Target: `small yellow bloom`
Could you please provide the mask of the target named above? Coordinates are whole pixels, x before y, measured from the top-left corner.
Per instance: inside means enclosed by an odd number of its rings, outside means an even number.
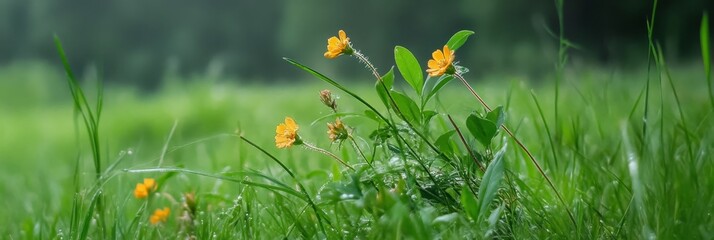
[[[334,36],[328,39],[327,51],[324,53],[324,57],[329,59],[333,59],[343,54],[347,54],[348,55],[352,54],[352,50],[350,40],[346,35],[346,34],[343,30],[339,30],[338,34],[339,38]]]
[[[150,220],[151,224],[155,225],[159,223],[160,222],[166,222],[168,217],[170,213],[170,209],[167,207],[166,207],[162,209],[156,209],[152,215],[150,216]]]
[[[339,118],[337,118],[334,123],[328,123],[328,130],[327,132],[329,137],[332,142],[339,140],[343,140],[347,138],[349,136],[347,130]]]
[[[145,178],[143,182],[144,183],[138,183],[134,191],[134,196],[138,199],[142,199],[148,197],[149,193],[157,188],[157,184],[153,178]]]
[[[286,116],[284,123],[279,124],[276,128],[276,132],[275,141],[277,148],[286,148],[291,146],[294,144],[300,144],[301,142],[297,133],[299,127],[292,118]]]
[[[438,49],[432,53],[432,59],[428,61],[428,67],[429,67],[426,71],[428,75],[433,77],[442,75],[446,73],[449,74],[454,74],[455,70],[452,64],[455,57],[455,51],[451,51],[446,44],[443,48],[443,51]]]
[[[148,197],[148,194],[149,192],[145,185],[142,183],[138,183],[135,188],[134,193],[135,198],[140,199],[142,199]]]
[[[145,178],[143,182],[147,189],[151,190],[155,190],[157,187],[155,179],[151,178]]]

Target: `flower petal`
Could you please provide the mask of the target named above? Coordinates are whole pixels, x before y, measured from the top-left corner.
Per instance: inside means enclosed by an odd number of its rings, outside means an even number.
[[[299,127],[298,126],[294,120],[295,119],[289,118],[291,117],[286,117],[285,120],[285,124],[286,124],[288,129],[292,131],[290,132],[297,131]]]
[[[428,63],[429,70],[426,71],[428,72],[430,70],[434,69],[438,69],[440,67],[437,61],[435,60],[429,60]]]
[[[340,30],[338,31],[339,39],[343,41],[348,40],[348,39],[345,32],[342,30]]]
[[[432,58],[437,61],[443,60],[444,58],[444,56],[441,50],[435,50],[432,54]]]
[[[328,46],[331,45],[336,45],[340,44],[341,41],[336,37],[333,36],[328,39]]]

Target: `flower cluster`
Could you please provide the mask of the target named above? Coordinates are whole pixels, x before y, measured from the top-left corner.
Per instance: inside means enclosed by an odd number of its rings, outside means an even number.
[[[162,209],[156,209],[150,218],[150,223],[154,225],[155,225],[161,222],[166,222],[170,213],[170,209],[167,207],[166,207]]]
[[[157,189],[158,185],[155,179],[151,178],[145,178],[142,182],[137,184],[133,192],[135,198],[140,199],[148,198],[149,194]],[[170,208],[166,207],[162,209],[158,209],[150,216],[150,220],[151,224],[155,225],[161,222],[166,222],[168,217],[170,213]]]
[[[134,196],[138,199],[148,198],[150,192],[156,190],[157,186],[156,181],[152,178],[145,178],[142,183],[138,183],[134,191]]]
[[[328,123],[328,131],[327,131],[329,139],[333,142],[347,139],[349,136],[349,134],[346,128],[342,122],[339,118],[337,118],[334,123]]]

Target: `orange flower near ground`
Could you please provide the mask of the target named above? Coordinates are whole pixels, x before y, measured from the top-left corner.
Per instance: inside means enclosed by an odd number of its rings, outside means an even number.
[[[339,30],[338,34],[339,38],[334,36],[328,39],[327,51],[324,53],[324,57],[329,59],[333,59],[343,54],[351,54],[353,50],[352,51],[350,40],[346,35],[346,34],[343,30]]]
[[[166,207],[162,209],[156,209],[152,215],[150,216],[150,220],[151,224],[155,225],[159,223],[160,222],[166,222],[170,213],[170,209],[167,207]]]
[[[149,192],[145,185],[141,183],[138,183],[135,188],[134,193],[135,198],[140,199],[142,199],[148,197],[148,194]]]
[[[455,57],[455,51],[451,51],[448,46],[445,45],[443,48],[443,51],[438,49],[432,53],[432,59],[428,61],[428,68],[426,71],[428,75],[433,77],[442,75],[446,73],[449,74],[453,74],[455,71],[453,65],[453,61]]]
[[[292,118],[286,116],[284,123],[279,124],[276,128],[276,132],[275,141],[276,147],[281,148],[286,148],[292,146],[294,143],[297,144],[301,143],[298,136],[297,132],[299,127]]]
[[[155,179],[151,178],[145,178],[143,182],[147,189],[151,190],[155,190],[157,186],[156,183]]]
[[[138,183],[135,188],[134,193],[135,198],[140,199],[142,199],[148,197],[149,193],[157,188],[157,184],[153,178],[145,178],[143,182],[144,183]]]

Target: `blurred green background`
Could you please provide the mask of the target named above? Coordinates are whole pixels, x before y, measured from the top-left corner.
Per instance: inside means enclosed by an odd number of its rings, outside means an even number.
[[[78,70],[100,67],[103,71],[102,76],[110,82],[132,83],[146,89],[155,89],[166,74],[219,74],[247,81],[295,81],[296,71],[282,61],[280,57],[288,56],[312,66],[319,66],[329,63],[322,58],[328,36],[336,35],[338,29],[345,29],[357,48],[365,52],[379,68],[386,69],[392,64],[393,45],[402,45],[412,50],[418,59],[426,59],[434,49],[439,48],[456,30],[467,29],[476,31],[476,39],[459,53],[459,60],[471,66],[471,74],[478,76],[503,72],[540,76],[552,72],[557,50],[557,40],[548,31],[559,32],[554,1],[505,0],[495,1],[405,1],[366,0],[362,1],[296,1],[276,0],[254,1],[200,1],[180,0],[172,1],[2,0],[0,4],[0,67],[18,61],[45,61],[57,66],[58,61],[51,35],[56,34],[63,39],[71,61]],[[565,36],[579,47],[570,52],[574,65],[598,65],[617,68],[641,66],[646,62],[646,21],[652,9],[652,1],[605,1],[566,1],[564,10]],[[683,1],[659,0],[654,37],[660,40],[671,63],[699,61],[698,28],[702,13],[714,7],[714,1],[700,0]],[[330,69],[328,73],[350,74],[362,70],[343,65]]]
[[[288,56],[316,69],[348,86],[372,103],[379,102],[371,85],[375,80],[353,59],[326,60],[323,56],[327,39],[344,28],[357,49],[365,53],[383,74],[394,64],[393,47],[399,44],[411,50],[424,67],[433,50],[441,47],[457,30],[466,29],[477,32],[456,54],[460,65],[470,68],[467,77],[490,104],[507,106],[509,124],[516,124],[532,150],[547,160],[549,145],[532,96],[541,99],[548,123],[553,121],[554,84],[558,51],[558,19],[554,1],[501,0],[497,1],[378,1],[298,1],[276,0],[254,1],[176,1],[0,0],[0,196],[0,236],[16,236],[20,230],[27,239],[39,229],[65,228],[74,193],[71,186],[90,186],[93,177],[86,133],[75,115],[67,83],[52,38],[54,34],[61,38],[72,67],[94,103],[97,78],[105,80],[105,106],[100,127],[100,137],[105,165],[125,157],[118,169],[156,166],[164,144],[171,147],[165,164],[212,172],[249,168],[261,170],[273,168],[266,158],[228,135],[238,129],[283,160],[302,177],[330,167],[330,159],[272,148],[275,124],[292,115],[302,126],[300,133],[320,146],[332,146],[325,137],[325,122],[310,122],[330,112],[318,104],[317,92],[328,87],[282,60]],[[564,36],[577,46],[567,51],[569,57],[560,86],[560,125],[552,127],[587,134],[589,173],[581,175],[598,181],[577,181],[562,180],[561,185],[578,184],[584,188],[605,186],[611,179],[599,168],[606,156],[617,156],[621,152],[619,124],[627,119],[633,129],[641,129],[642,95],[647,78],[652,80],[652,106],[669,107],[660,115],[676,120],[668,85],[657,81],[655,68],[648,69],[646,20],[651,17],[652,1],[564,1]],[[653,36],[662,46],[667,60],[687,114],[688,126],[701,126],[702,146],[710,143],[709,113],[699,41],[701,15],[714,9],[714,1],[700,0],[685,1],[659,0]],[[453,82],[444,89],[444,111],[463,117],[475,109],[470,94]],[[183,191],[205,190],[231,198],[234,186],[183,176],[172,186]],[[120,174],[107,187],[111,193],[129,200],[132,186],[145,174]],[[685,205],[696,218],[702,209],[685,202],[691,196],[714,196],[711,192],[690,191],[671,202]],[[344,93],[331,89],[342,98],[339,103],[345,112],[359,112],[365,109]],[[626,176],[626,165],[616,158],[616,174]],[[621,215],[613,210],[607,225],[616,225]],[[348,119],[363,135],[369,127]],[[682,138],[674,136],[670,146],[681,147]],[[72,175],[79,162],[80,181],[76,183]],[[178,123],[170,143],[166,143],[174,121]],[[559,177],[566,171],[545,163]],[[700,175],[710,176],[711,165],[705,165]],[[663,219],[677,219],[670,214],[652,214]],[[615,199],[625,207],[628,199]],[[664,193],[651,199],[667,199]],[[407,85],[400,79],[398,89]]]

